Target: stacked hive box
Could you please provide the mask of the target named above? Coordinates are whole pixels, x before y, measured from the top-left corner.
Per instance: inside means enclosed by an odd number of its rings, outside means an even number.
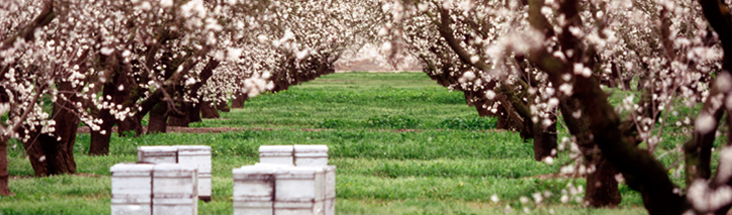
[[[295,166],[327,166],[328,158],[328,147],[325,145],[293,145],[294,158],[294,162]]]
[[[234,215],[273,215],[274,179],[273,175],[275,168],[268,166],[245,166],[241,168],[233,170],[234,186],[234,195],[233,199],[234,203]]]
[[[324,199],[325,204],[324,208],[325,212],[325,215],[335,215],[335,208],[336,186],[335,188],[336,183],[335,179],[336,175],[336,166],[328,166],[324,168],[325,172],[324,186],[325,192],[325,201]]]
[[[171,164],[165,163],[155,165],[153,169],[152,192],[153,190],[153,215],[178,214],[198,214],[197,206],[198,200],[198,195],[197,190],[198,186],[197,179],[197,168],[180,164]]]
[[[277,169],[274,175],[275,181],[275,193],[274,212],[278,215],[297,215],[324,214],[324,201],[325,197],[324,180],[325,177],[323,168],[313,167],[282,167]]]
[[[140,146],[137,148],[138,152],[138,163],[149,163],[153,164],[166,163],[177,163],[178,155],[177,156],[178,151],[177,147],[169,146]]]
[[[114,165],[110,169],[111,173],[112,187],[111,214],[116,215],[148,215],[152,214],[152,175],[153,165],[145,164],[126,164],[123,163]]]
[[[253,166],[248,166],[233,170],[234,176],[234,188],[235,214],[261,214],[274,214],[279,215],[334,214],[335,192],[335,166],[327,166],[328,148],[324,145],[290,145],[286,146],[260,146],[260,163]],[[258,209],[254,207],[270,205],[268,203],[257,204],[265,199],[271,199],[271,210]],[[260,196],[263,198],[255,198],[247,193],[272,193],[272,196]],[[251,190],[259,190],[256,192],[251,192]]]
[[[195,168],[177,164],[122,164],[113,165],[110,169],[112,173],[112,214],[133,214],[137,215],[166,214],[197,214],[197,173]]]
[[[259,148],[260,159],[260,163],[275,164],[289,165],[293,165],[293,152],[294,147],[291,145],[279,145],[273,146],[268,145],[264,145]]]
[[[211,195],[211,151],[210,146],[190,145],[180,145],[176,146],[142,146],[138,147],[138,163],[150,163],[154,164],[169,163],[176,163],[192,167],[198,169],[198,192],[199,198],[205,201],[210,201]]]
[[[211,150],[210,146],[190,145],[185,146],[179,145],[181,146],[177,146],[178,152],[178,163],[187,166],[196,167],[198,170],[198,194],[199,198],[205,201],[210,201],[211,197]]]

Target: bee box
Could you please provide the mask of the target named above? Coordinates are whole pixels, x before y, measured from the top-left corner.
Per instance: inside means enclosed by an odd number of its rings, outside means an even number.
[[[197,168],[178,164],[170,164],[165,163],[155,165],[153,169],[152,191],[153,201],[153,214],[197,214],[198,193]]]
[[[310,167],[280,167],[275,173],[275,201],[322,201],[325,196],[324,182],[325,176],[324,168]]]
[[[260,159],[260,163],[279,164],[289,165],[293,165],[293,145],[263,145],[259,147]]]
[[[178,155],[177,156],[178,151],[176,146],[140,146],[137,148],[138,152],[138,163],[150,163],[154,164],[165,163],[177,163]]]
[[[133,164],[122,163],[114,165],[110,168],[111,174],[112,189],[111,208],[111,213],[115,215],[129,214],[140,215],[148,215],[152,214],[151,208],[152,180],[151,173],[152,175],[153,165],[147,164]]]
[[[233,195],[234,205],[234,214],[239,215],[254,215],[265,214],[269,215],[273,214],[274,184],[275,183],[273,174],[277,166],[261,165],[256,166],[242,166],[244,167],[232,170],[234,181],[234,191]]]
[[[194,145],[181,145],[177,146],[177,157],[178,164],[180,164],[191,167],[196,167],[198,170],[198,194],[199,198],[205,201],[210,201],[211,197],[211,146]]]
[[[325,181],[324,179],[325,187],[325,196],[324,205],[325,215],[334,215],[335,213],[336,181],[336,166],[328,166],[324,168],[325,174]]]
[[[325,145],[294,145],[294,158],[295,166],[328,166],[328,147]]]
[[[274,214],[279,215],[324,215],[325,213],[323,206],[324,206],[322,199],[321,201],[276,201],[274,204]]]

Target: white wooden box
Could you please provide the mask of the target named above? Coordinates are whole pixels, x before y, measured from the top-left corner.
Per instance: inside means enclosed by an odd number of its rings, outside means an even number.
[[[279,165],[257,165],[255,166],[244,166],[238,169],[232,170],[234,183],[234,191],[233,195],[234,207],[234,214],[239,215],[273,215],[274,185],[275,182],[273,174]]]
[[[305,201],[309,202],[320,201],[324,200],[325,196],[325,188],[324,184],[325,176],[324,168],[320,167],[279,167],[275,173],[275,202],[301,202]]]
[[[335,198],[326,198],[328,199],[324,200],[324,207],[325,215],[335,215]]]
[[[135,164],[121,163],[115,165],[110,168],[111,174],[112,191],[111,206],[111,213],[116,215],[121,214],[151,215],[152,175],[153,165],[149,164]]]
[[[324,168],[325,174],[325,181],[324,179],[325,185],[325,198],[324,202],[325,202],[324,210],[326,215],[335,215],[335,208],[336,186],[336,166],[328,166]]]
[[[238,201],[234,200],[234,215],[274,215],[273,201]]]
[[[324,207],[324,203],[321,199],[321,201],[276,201],[274,204],[274,214],[277,215],[325,215]]]
[[[211,146],[193,145],[177,145],[178,153],[178,164],[194,167],[198,168],[198,194],[199,198],[205,201],[210,201],[211,197]]]
[[[327,145],[294,145],[294,158],[295,166],[326,166],[328,163],[328,149]]]
[[[293,158],[293,151],[294,149],[292,145],[262,145],[259,149],[260,159],[260,163],[280,164],[289,165],[294,165]]]
[[[154,166],[153,171],[152,191],[153,195],[153,214],[197,214],[198,193],[197,192],[198,185],[197,178],[197,168],[178,164],[161,163]]]
[[[154,164],[163,163],[177,163],[177,155],[178,151],[177,147],[173,146],[138,146],[137,150],[138,152],[138,163],[150,163]]]
[[[111,215],[152,215],[151,208],[151,198],[143,199],[129,199],[111,198]]]
[[[153,198],[153,215],[198,215],[198,206],[197,208],[198,198],[192,197],[194,198]]]

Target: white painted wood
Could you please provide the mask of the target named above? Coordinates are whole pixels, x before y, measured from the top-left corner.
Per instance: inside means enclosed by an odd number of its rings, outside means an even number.
[[[262,214],[273,215],[274,185],[274,178],[273,174],[279,165],[253,165],[251,166],[244,166],[240,168],[232,170],[234,185],[233,197],[234,205],[234,214],[241,215],[257,215]]]
[[[335,198],[336,196],[336,167],[334,166],[328,166],[324,167],[325,177],[324,181],[325,183],[324,187],[325,191],[325,198]]]
[[[294,165],[293,158],[293,150],[294,150],[292,145],[263,145],[259,147],[260,159],[260,163],[282,164],[287,165]]]
[[[325,204],[324,208],[325,212],[325,215],[335,215],[335,209],[336,187],[336,166],[328,166],[324,169],[325,171],[325,181],[324,179],[325,187]]]
[[[177,156],[178,156],[177,160],[179,164],[198,168],[198,193],[199,197],[206,198],[210,199],[211,195],[211,170],[212,166],[211,161],[211,146],[195,145],[176,145],[178,151]]]
[[[328,149],[327,145],[294,145],[294,158],[295,166],[326,166],[328,163]]]
[[[111,198],[111,214],[116,215],[148,215],[152,214],[151,211],[152,207],[151,198],[145,199],[129,199]]]
[[[111,174],[112,191],[111,206],[111,213],[116,215],[120,214],[151,215],[151,209],[152,179],[151,174],[153,169],[153,165],[147,164],[137,164],[121,163],[115,165],[110,168]]]
[[[174,146],[140,146],[137,148],[138,152],[138,163],[150,163],[154,164],[163,163],[177,163],[177,155],[178,149]]]
[[[324,205],[325,207],[324,201],[320,201],[286,201],[288,202],[280,201],[276,201],[274,204],[274,214],[277,215],[325,215]]]
[[[197,214],[198,193],[197,168],[180,164],[175,164],[164,163],[153,166],[153,179],[152,183],[153,199],[153,214]]]
[[[244,166],[240,168],[232,170],[234,183],[234,199],[253,200],[267,200],[272,201],[274,196],[274,183],[275,183],[273,174],[277,168],[269,166]]]
[[[273,201],[238,201],[234,200],[234,215],[274,215]]]
[[[324,214],[327,215],[335,215],[335,198],[332,198],[324,200],[325,204],[324,205]]]
[[[307,201],[311,202],[324,200],[325,194],[325,188],[324,184],[325,176],[324,167],[279,167],[275,173],[275,201],[290,202],[294,202]]]
[[[198,215],[198,206],[197,208],[198,198],[196,197],[194,198],[153,198],[153,215]]]

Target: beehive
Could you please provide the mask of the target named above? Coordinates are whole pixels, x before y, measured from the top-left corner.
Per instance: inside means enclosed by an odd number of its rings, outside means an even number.
[[[324,214],[325,202],[325,172],[323,167],[281,167],[276,170],[275,175],[275,195],[274,210],[275,214]]]
[[[177,147],[171,146],[140,146],[137,148],[138,154],[138,163],[150,163],[154,164],[165,163],[177,163],[178,156],[177,155],[178,152]]]
[[[121,163],[115,165],[110,168],[111,174],[112,189],[111,208],[111,214],[118,215],[134,214],[135,215],[148,215],[152,214],[151,196],[152,192],[152,175],[153,165],[147,164],[131,164]]]
[[[325,191],[324,208],[326,215],[334,215],[335,213],[336,181],[336,166],[326,166],[324,170],[325,172],[324,186]]]
[[[233,192],[234,210],[235,215],[273,215],[274,185],[275,182],[273,174],[276,167],[258,165],[260,166],[244,166],[238,169],[233,169],[234,188]]]
[[[197,168],[178,164],[162,163],[164,164],[158,164],[153,167],[152,193],[153,215],[157,214],[161,215],[166,214],[197,214],[198,193],[197,192]]]
[[[295,166],[328,166],[328,147],[325,145],[294,145],[294,158]]]
[[[260,163],[277,164],[290,165],[294,165],[293,158],[293,145],[262,145],[259,149],[260,159]]]
[[[205,201],[210,201],[211,197],[211,146],[193,145],[180,145],[176,146],[178,151],[177,156],[178,163],[186,166],[195,167],[198,169],[198,194],[199,198]]]

